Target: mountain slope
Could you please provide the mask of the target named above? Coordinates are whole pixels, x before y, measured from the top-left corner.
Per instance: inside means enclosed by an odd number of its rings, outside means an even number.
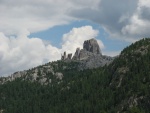
[[[106,56],[101,54],[100,48],[97,41],[94,38],[89,40],[84,41],[83,45],[83,49],[80,50],[78,47],[72,59],[72,54],[70,54],[66,55],[66,52],[63,53],[65,54],[61,56],[61,60],[56,61],[54,62],[50,62],[44,65],[33,68],[25,71],[17,72],[8,77],[4,77],[0,78],[0,84],[3,84],[8,81],[12,81],[16,79],[17,78],[23,77],[24,80],[37,81],[42,84],[47,84],[52,82],[53,81],[57,81],[62,79],[63,77],[62,71],[63,72],[67,70],[78,70],[91,69],[95,68],[102,67],[111,63],[115,58],[115,57]],[[51,79],[52,77],[53,79],[53,80]]]
[[[149,112],[150,110],[149,105],[150,107],[150,95],[149,97],[150,91],[150,47],[150,39],[144,39],[140,41],[139,41],[123,50],[120,56],[110,65],[109,66],[110,71],[111,69],[112,79],[110,84],[111,88],[115,91],[115,100],[116,104],[120,104],[118,106],[118,110],[120,107],[120,110],[126,110],[133,107],[137,106],[140,110],[141,109],[145,110],[145,112]]]
[[[0,111],[4,113],[60,113],[106,113],[104,112],[113,113],[121,112],[134,113],[149,113],[150,109],[149,107],[150,105],[150,75],[150,38],[139,41],[126,48],[121,52],[120,56],[115,59],[110,65],[94,69],[90,69],[79,71],[78,68],[78,62],[69,62],[63,61],[53,62],[27,71],[24,76],[18,77],[12,81],[8,81],[0,85]],[[37,72],[38,77],[34,81],[35,72]],[[43,81],[45,82],[40,82],[42,77],[47,79]]]

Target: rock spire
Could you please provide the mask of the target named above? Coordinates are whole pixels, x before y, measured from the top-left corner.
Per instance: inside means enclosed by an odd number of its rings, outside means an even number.
[[[92,39],[84,41],[83,48],[84,49],[89,52],[91,52],[95,54],[101,54],[100,48],[96,39],[92,38]]]
[[[72,59],[72,54],[68,54],[68,55],[67,57],[66,52],[63,52],[65,53],[61,56],[61,60],[82,60],[86,59],[94,54],[95,55],[97,55],[102,56],[100,48],[96,39],[92,38],[92,39],[84,41],[83,45],[83,49],[77,48],[75,53]]]

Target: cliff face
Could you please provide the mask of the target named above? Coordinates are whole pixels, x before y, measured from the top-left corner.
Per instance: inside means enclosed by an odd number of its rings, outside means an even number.
[[[83,49],[85,49],[87,51],[97,54],[101,54],[100,48],[97,42],[93,37],[92,39],[85,41],[83,45]]]
[[[84,69],[90,69],[104,66],[105,65],[110,64],[113,60],[114,58],[107,56],[102,55],[100,48],[96,39],[92,38],[92,39],[84,41],[83,45],[83,49],[77,48],[75,53],[72,59],[71,57],[69,58],[64,59],[65,55],[66,57],[66,53],[65,51],[63,57],[62,55],[62,60],[67,61],[74,61],[79,62],[79,69],[83,70]]]
[[[90,56],[95,55],[102,56],[99,45],[98,44],[96,40],[96,39],[93,38],[93,39],[88,40],[84,41],[83,45],[83,49],[80,50],[80,48],[77,48],[75,53],[73,57],[73,60],[84,60],[89,58]]]

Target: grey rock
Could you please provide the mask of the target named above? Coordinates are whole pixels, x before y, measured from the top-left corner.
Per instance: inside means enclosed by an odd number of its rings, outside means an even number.
[[[47,78],[43,78],[38,81],[42,84],[46,83]]]
[[[63,55],[61,55],[61,60],[65,60],[67,57],[66,58],[66,53],[65,51]]]
[[[95,41],[97,40],[93,38],[93,39],[88,40],[84,41],[83,47],[84,48],[80,50],[80,48],[77,48],[75,53],[72,59],[72,61],[80,62],[79,63],[79,67],[78,65],[79,70],[88,69],[96,68],[98,67],[102,67],[102,66],[110,64],[113,60],[115,58],[111,57],[105,56],[101,54],[101,51],[97,41]]]
[[[65,51],[63,55],[61,55],[61,60],[71,60],[72,58],[72,53],[71,53],[67,55]]]
[[[93,38],[93,39],[88,40],[84,41],[83,47],[84,48],[80,50],[80,48],[77,48],[75,53],[73,57],[73,60],[83,60],[87,59],[91,56],[95,54],[99,56],[102,56],[99,45],[98,44],[96,40],[96,39]]]
[[[67,59],[70,60],[72,59],[72,53],[68,54],[68,55]]]
[[[0,84],[3,84],[7,82],[8,81],[13,81],[18,78],[22,78],[22,80],[30,80],[32,82],[36,81],[40,83],[46,79],[43,78],[47,78],[45,77],[47,73],[51,73],[53,76],[55,73],[53,69],[53,66],[49,65],[51,64],[47,64],[40,67],[37,67],[29,70],[16,72],[10,76],[6,77],[0,77]],[[38,79],[42,77],[43,79],[41,80],[42,79]],[[45,86],[45,83],[44,84]]]
[[[96,40],[97,39],[92,38],[92,39],[84,41],[83,48],[84,49],[87,51],[97,54],[101,54],[100,48]]]
[[[25,71],[21,71],[14,73],[12,76],[12,78],[19,78],[24,76],[27,72]]]
[[[33,73],[35,74],[32,74],[32,81],[36,81],[37,77],[38,77],[37,73]]]
[[[85,50],[86,49],[82,49],[80,52],[79,56],[78,57],[79,60],[84,60],[88,58],[94,54],[90,52]]]
[[[52,79],[49,79],[49,83],[53,82],[52,81]]]
[[[59,72],[56,72],[55,75],[57,79],[62,80],[63,76],[63,74]]]
[[[66,59],[66,52],[64,52],[64,59]]]
[[[79,60],[80,50],[80,48],[77,48],[75,53],[72,59],[75,60]]]
[[[87,58],[79,61],[79,67],[78,68],[79,70],[90,69],[101,67],[105,66],[103,65],[108,65],[112,62],[114,58],[106,56],[102,56],[99,54],[95,55],[97,54],[93,54],[91,55]]]

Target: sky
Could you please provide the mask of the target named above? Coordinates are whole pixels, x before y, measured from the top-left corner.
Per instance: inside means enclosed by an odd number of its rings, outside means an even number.
[[[119,55],[120,51],[124,48],[132,43],[145,37],[150,37],[150,0],[85,0],[22,0],[0,0],[0,76],[6,76],[10,75],[15,72],[25,70],[51,61],[55,61],[60,59],[62,53],[65,51],[68,53],[74,53],[77,47],[82,48],[83,42],[86,40],[93,38],[97,39],[101,49],[103,55],[114,56]]]

